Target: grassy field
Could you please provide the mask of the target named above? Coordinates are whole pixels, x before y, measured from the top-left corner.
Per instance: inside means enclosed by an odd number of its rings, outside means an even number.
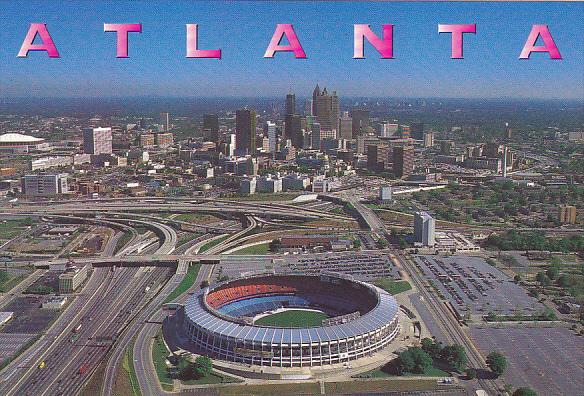
[[[289,327],[310,327],[319,326],[322,324],[322,320],[328,318],[328,315],[321,312],[298,310],[290,310],[282,312],[276,314],[264,317],[256,321],[255,324],[268,326]]]
[[[10,290],[20,283],[23,280],[27,278],[27,275],[7,275],[7,279],[3,281],[0,281],[0,292],[6,292]]]
[[[394,295],[398,294],[402,292],[407,291],[412,289],[411,285],[406,281],[396,281],[390,278],[384,278],[374,282],[375,285],[381,288],[391,294]]]
[[[266,254],[270,253],[269,247],[270,242],[265,243],[247,247],[244,248],[233,252],[232,254],[241,255],[257,255]]]
[[[450,374],[438,368],[432,366],[427,368],[424,373],[420,374],[408,373],[404,373],[404,377],[412,376],[435,377],[446,377],[450,376]],[[396,376],[383,370],[382,367],[376,369],[362,374],[362,376],[370,376],[370,378],[395,378]]]
[[[213,384],[228,383],[232,383],[243,382],[237,378],[229,376],[223,375],[214,372],[210,372],[212,373],[202,378],[197,379],[185,380],[181,380],[182,383],[186,385],[198,385]]]
[[[0,234],[1,238],[6,239],[11,239],[19,235],[26,227],[31,225],[35,222],[28,218],[21,220],[10,220],[0,221]]]
[[[163,341],[161,331],[156,336],[153,344],[152,353],[152,360],[160,383],[163,389],[168,390],[173,390],[173,380],[170,376],[166,364],[166,358],[169,354],[169,352],[165,345]]]
[[[116,253],[122,249],[131,239],[132,237],[132,233],[130,232],[124,232],[124,233],[117,242],[116,245],[116,247],[114,249],[114,253]]]
[[[191,241],[199,237],[204,234],[199,232],[185,232],[178,238],[177,245],[178,246]]]
[[[168,296],[165,300],[164,303],[170,302],[186,291],[192,286],[196,279],[201,266],[200,264],[194,264],[196,265],[191,265],[188,269],[186,274],[184,278],[181,282]]]
[[[230,235],[225,235],[221,237],[208,242],[200,248],[199,253],[203,253],[208,250],[226,240],[229,236]]]
[[[251,385],[229,386],[217,388],[217,392],[222,396],[249,395],[268,396],[279,395],[309,395],[320,394],[320,385],[316,383],[288,383],[290,384],[264,385]]]
[[[437,389],[439,386],[435,380],[424,380],[382,379],[376,380],[353,381],[341,382],[330,382],[325,384],[325,388],[326,394],[345,394],[378,392],[380,393],[394,391],[400,391],[404,392],[409,391],[430,390]]]

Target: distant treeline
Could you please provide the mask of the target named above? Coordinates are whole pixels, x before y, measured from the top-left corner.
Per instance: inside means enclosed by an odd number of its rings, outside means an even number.
[[[543,251],[562,252],[566,253],[571,252],[584,252],[584,237],[580,235],[575,235],[559,238],[547,238],[543,232],[520,232],[514,230],[498,235],[491,235],[487,240],[487,247],[503,250],[532,250]]]

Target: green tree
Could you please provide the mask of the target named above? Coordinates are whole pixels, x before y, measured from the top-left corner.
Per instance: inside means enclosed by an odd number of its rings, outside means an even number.
[[[207,280],[203,280],[200,285],[200,288],[203,289],[209,286],[209,281]]]
[[[421,343],[422,345],[422,349],[429,354],[432,358],[437,359],[441,358],[443,347],[441,343],[437,342],[430,338],[424,338]]]
[[[514,281],[515,283],[519,283],[521,280],[521,276],[520,274],[516,274],[514,277]]]
[[[551,282],[548,276],[543,272],[538,272],[536,276],[536,280],[544,287],[548,286],[552,283]]]
[[[513,396],[537,396],[537,393],[532,389],[528,387],[520,387],[513,392]]]
[[[433,362],[431,356],[420,348],[418,347],[411,347],[405,351],[400,354],[398,358],[398,367],[400,372],[408,372],[422,374],[429,367],[431,366]]]
[[[454,345],[449,345],[443,348],[442,353],[443,358],[454,370],[458,372],[462,372],[465,367],[467,363],[467,356],[463,346],[456,344],[452,344]]]
[[[193,364],[193,371],[196,378],[202,378],[207,376],[211,373],[212,369],[212,362],[210,358],[206,356],[198,356]]]
[[[507,366],[507,362],[505,357],[500,353],[496,351],[492,351],[487,357],[486,361],[487,365],[494,374],[498,377],[503,374]]]
[[[477,370],[473,368],[467,368],[466,372],[467,378],[467,379],[471,380],[476,378],[477,376]]]
[[[559,266],[555,265],[551,265],[546,272],[546,275],[552,280],[557,279],[560,271]]]

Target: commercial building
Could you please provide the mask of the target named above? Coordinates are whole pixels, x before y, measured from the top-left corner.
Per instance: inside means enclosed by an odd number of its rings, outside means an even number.
[[[416,140],[423,140],[424,136],[424,123],[418,122],[416,123],[412,123],[410,126],[410,137]]]
[[[575,206],[565,205],[560,205],[558,208],[558,219],[561,224],[574,224],[576,223],[577,211]]]
[[[349,116],[348,112],[345,112],[341,118],[340,117],[339,122],[338,135],[340,139],[344,139],[349,140],[353,139],[353,132],[352,128],[353,122],[352,118]]]
[[[59,276],[59,293],[72,293],[84,282],[87,277],[89,270],[89,265],[86,265],[81,268],[74,266],[69,266],[64,273]]]
[[[90,128],[84,129],[83,134],[83,144],[84,152],[87,154],[97,155],[102,154],[112,154],[112,129],[108,127],[109,128]]]
[[[290,93],[286,95],[285,108],[285,115],[297,114],[296,113],[296,100],[295,95],[294,93]]]
[[[219,143],[219,119],[217,114],[205,114],[203,117],[203,129],[207,138],[211,141],[215,143]]]
[[[315,108],[316,112],[314,114],[317,118],[318,123],[321,123],[321,130],[336,130],[339,116],[339,99],[335,91],[330,95],[325,87],[322,92],[319,92],[318,85],[315,89],[315,93],[317,93],[315,100]]]
[[[157,133],[155,137],[156,143],[160,148],[164,148],[172,146],[174,142],[174,137],[172,133],[168,132],[166,133]]]
[[[44,309],[49,309],[58,310],[62,308],[66,303],[67,301],[67,297],[65,296],[54,296],[50,297],[42,303],[41,307]]]
[[[381,186],[380,189],[379,194],[379,198],[380,202],[384,204],[391,203],[392,201],[392,186]]]
[[[275,193],[282,192],[283,187],[283,183],[282,179],[277,176],[272,175],[268,174],[257,178],[256,189],[257,192],[266,193]]]
[[[254,110],[242,109],[236,111],[236,151],[240,154],[244,155],[251,154],[255,154],[256,150],[256,113]]]
[[[257,181],[256,177],[252,177],[254,178],[247,178],[242,180],[240,184],[240,193],[244,194],[251,195],[255,194],[256,190]]]
[[[404,146],[393,147],[393,172],[396,177],[401,178],[405,178],[409,176],[413,171],[414,167],[414,147],[411,145]]]
[[[369,127],[369,119],[370,111],[365,109],[353,108],[351,113],[352,121],[352,136],[355,137],[359,135]]]
[[[139,136],[139,143],[140,147],[145,148],[153,147],[155,144],[155,135],[151,133],[144,133]]]
[[[424,147],[429,148],[434,146],[434,133],[431,131],[429,131],[424,134]]]
[[[302,117],[297,114],[287,114],[285,118],[285,126],[284,131],[285,139],[291,140],[293,146],[297,149],[302,149],[304,145],[304,131],[302,127]]]
[[[277,131],[276,124],[272,122],[268,121],[267,121],[264,127],[264,132],[267,137],[268,137],[268,152],[273,153],[277,152]]]
[[[290,174],[283,177],[283,191],[298,190],[302,191],[306,189],[310,184],[310,178],[307,176],[294,173],[295,174]]]
[[[416,212],[414,216],[414,234],[415,242],[419,244],[424,247],[433,247],[435,244],[435,220],[428,213],[424,212]]]
[[[21,178],[21,189],[23,194],[27,196],[54,196],[60,194],[64,194],[69,192],[68,185],[68,174],[41,174],[37,175],[26,175]]]

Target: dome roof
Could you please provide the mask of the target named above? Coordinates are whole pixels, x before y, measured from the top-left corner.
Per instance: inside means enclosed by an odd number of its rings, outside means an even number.
[[[44,139],[26,135],[18,133],[8,133],[0,135],[0,144],[5,143],[39,143],[44,141]]]

